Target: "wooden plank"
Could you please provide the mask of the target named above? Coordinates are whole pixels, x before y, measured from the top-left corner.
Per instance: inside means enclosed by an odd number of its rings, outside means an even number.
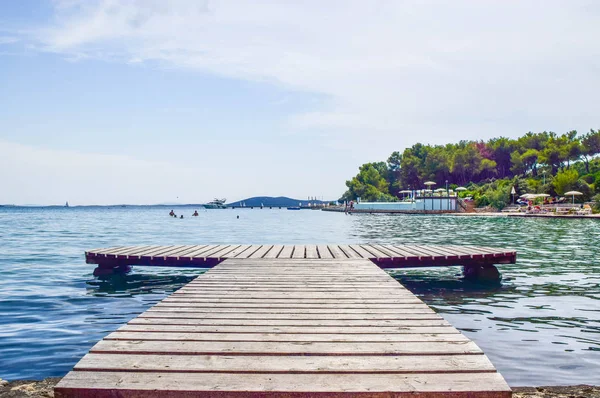
[[[353,245],[349,245],[350,249],[357,253],[364,258],[367,259],[375,257],[374,255],[360,246],[361,245],[351,244]]]
[[[414,258],[421,260],[422,259],[427,258],[431,258],[431,255],[422,252],[414,249],[413,247],[405,246],[400,246],[394,245],[393,247],[399,252],[403,253],[407,253],[406,254],[407,259]]]
[[[210,297],[222,297],[226,295],[230,297],[253,298],[286,299],[295,300],[301,298],[313,298],[324,299],[329,298],[333,295],[323,292],[271,292],[267,291],[259,292],[253,292],[235,291],[231,290],[226,292],[193,292],[193,296]],[[334,296],[337,298],[376,298],[381,297],[381,292],[376,291],[368,292],[357,291],[356,293],[352,292],[339,292]],[[399,298],[409,298],[411,294],[398,291],[391,290],[386,294],[390,297]],[[181,289],[173,293],[173,297],[183,295],[186,291]]]
[[[283,245],[274,245],[263,257],[263,258],[274,259],[278,257],[283,248]]]
[[[338,245],[339,248],[345,253],[348,258],[355,259],[363,259],[363,256],[351,248],[350,245]]]
[[[378,320],[382,321],[389,320],[439,320],[443,318],[432,311],[429,313],[421,313],[375,314],[365,314],[343,313],[335,315],[314,313],[282,314],[278,313],[264,314],[260,315],[261,320],[313,320],[317,321],[322,320]],[[149,318],[183,319],[226,320],[254,320],[257,318],[256,314],[248,313],[219,313],[213,312],[209,313],[201,312],[155,311],[146,311],[140,315],[140,317]]]
[[[280,255],[276,258],[283,259],[288,259],[292,257],[292,253],[294,249],[294,246],[292,245],[284,245],[283,248],[279,254]]]
[[[312,305],[326,305],[330,304],[351,305],[373,305],[380,304],[384,305],[414,303],[423,303],[418,298],[412,297],[389,299],[335,299],[330,297],[326,299],[297,299],[292,302],[285,299],[271,299],[249,298],[237,298],[221,297],[217,298],[207,297],[194,297],[191,295],[186,295],[182,296],[170,296],[162,302],[177,302],[200,303],[211,303],[240,305],[246,303],[250,305],[263,304],[272,304],[276,305],[280,304],[285,306],[309,304]]]
[[[132,251],[138,250],[141,247],[137,246],[136,247],[126,246],[128,247],[123,247],[117,250],[110,250],[112,251],[106,253],[107,256],[112,257],[117,257],[118,255],[122,255]],[[149,247],[151,246],[147,246],[145,247]]]
[[[184,257],[191,259],[197,257],[203,257],[202,254],[210,252],[219,246],[220,245],[208,245],[195,251],[189,253]]]
[[[241,278],[231,277],[229,278],[213,279],[204,278],[190,282],[187,286],[232,286],[232,283],[239,287],[252,286],[261,286],[265,287],[278,286],[313,286],[324,287],[328,286],[337,287],[343,286],[352,287],[372,287],[376,288],[382,286],[390,286],[399,287],[397,281],[388,279],[372,280],[368,281],[352,280],[342,280],[328,282],[326,278],[319,279],[315,279],[308,281],[303,279],[299,281],[292,279],[274,279],[252,280]]]
[[[379,258],[389,258],[390,256],[385,252],[377,249],[372,245],[364,244],[366,245],[360,245],[360,247],[361,247],[367,251],[373,255],[370,257]]]
[[[97,256],[103,255],[110,253],[114,251],[117,251],[126,247],[123,246],[116,246],[118,247],[113,247],[102,249],[97,249],[92,253]]]
[[[172,313],[177,312],[200,313],[207,314],[231,315],[232,318],[236,318],[238,314],[250,314],[254,317],[260,316],[269,319],[270,315],[277,314],[277,315],[284,314],[302,315],[309,314],[330,314],[334,315],[359,314],[366,314],[370,315],[379,314],[391,315],[396,314],[428,314],[435,313],[424,304],[414,308],[405,308],[392,310],[388,309],[343,309],[339,308],[331,309],[291,309],[287,308],[283,309],[231,309],[225,310],[212,307],[174,306],[154,306],[146,312],[168,312]]]
[[[263,246],[261,245],[251,245],[250,248],[249,248],[236,256],[233,258],[240,259],[245,259],[250,257]]]
[[[332,254],[335,259],[347,259],[348,257],[342,249],[337,245],[328,245],[328,248],[329,250]]]
[[[337,287],[331,286],[315,286],[311,285],[299,286],[262,286],[258,285],[250,286],[241,286],[237,285],[231,286],[224,285],[219,286],[209,285],[200,286],[194,285],[184,287],[178,290],[178,293],[191,292],[218,292],[222,293],[241,292],[319,292],[327,293],[336,292],[355,292],[359,289],[355,286],[341,286]],[[384,294],[388,292],[396,293],[400,292],[395,286],[387,284],[387,286],[368,285],[360,287],[360,292],[380,292]],[[402,290],[407,296],[409,293]]]
[[[247,372],[290,373],[308,372],[316,373],[399,373],[494,373],[495,369],[489,360],[482,355],[404,356],[389,357],[385,356],[291,356],[283,358],[274,356],[175,356],[148,354],[149,355],[88,354],[75,366],[75,370],[84,371],[130,371],[207,372],[211,373],[224,372],[247,373]]]
[[[119,331],[174,332],[203,333],[239,333],[298,334],[306,333],[317,334],[370,334],[368,335],[379,334],[389,335],[398,334],[459,334],[461,333],[449,324],[438,326],[429,326],[425,325],[417,326],[357,326],[353,327],[337,326],[322,327],[314,328],[310,325],[304,326],[264,326],[242,325],[221,325],[217,326],[197,325],[178,325],[147,323],[130,323],[119,328]]]
[[[186,245],[179,245],[173,247],[169,250],[159,252],[152,255],[151,258],[163,258],[165,259],[171,255],[180,252],[189,247]]]
[[[150,250],[152,250],[152,248],[156,248],[156,246],[148,245],[146,246],[137,246],[131,250],[127,252],[121,254],[116,257],[121,258],[129,259],[131,257],[135,257],[141,254]]]
[[[310,325],[306,326],[264,326],[242,325],[221,325],[217,326],[197,325],[179,325],[146,323],[130,323],[118,329],[120,331],[163,332],[213,333],[231,333],[235,334],[240,333],[297,334],[307,333],[314,334],[356,334],[358,335],[367,334],[371,335],[376,334],[390,335],[399,334],[459,334],[461,333],[449,324],[439,326],[429,326],[425,325],[417,326],[357,326],[353,327],[337,326],[322,327],[314,328]]]
[[[231,245],[229,246],[225,246],[220,250],[216,252],[212,252],[209,257],[219,258],[223,257],[227,255],[237,249],[242,245]]]
[[[305,245],[305,251],[307,260],[308,259],[317,259],[319,258],[316,245]]]
[[[269,252],[273,247],[273,245],[263,245],[257,250],[249,257],[250,259],[261,258]]]
[[[384,309],[396,311],[400,311],[406,308],[420,308],[427,305],[421,302],[416,300],[407,303],[389,304],[367,304],[363,303],[351,304],[353,303],[346,304],[334,302],[335,303],[315,303],[317,304],[303,303],[279,304],[270,302],[256,303],[252,303],[242,302],[238,303],[204,302],[192,302],[186,299],[174,299],[172,300],[164,300],[158,303],[155,307],[179,306],[184,305],[189,307],[204,308],[212,308],[220,310],[233,309],[237,310],[246,308],[255,309],[267,308],[278,309],[306,309],[325,310],[334,309],[332,310],[343,309],[347,310],[351,309],[374,310]]]
[[[387,257],[392,258],[402,258],[405,256],[401,256],[396,252],[395,252],[388,247],[383,245],[371,244],[369,246],[385,254]]]
[[[416,343],[425,342],[465,342],[469,340],[462,334],[341,334],[312,334],[308,333],[288,334],[252,333],[210,333],[168,332],[134,332],[118,331],[111,334],[103,339],[120,341],[125,340],[148,341],[192,341],[247,342],[307,342],[311,343],[322,342],[336,343],[341,342],[405,342],[412,342]]]
[[[317,247],[318,257],[322,259],[333,259],[334,257],[330,251],[327,245],[317,245]]]
[[[405,374],[389,373],[360,375],[327,373],[319,374],[309,373],[291,374],[269,373],[237,373],[233,376],[228,373],[154,372],[96,372],[74,371],[65,376],[55,387],[55,395],[59,398],[80,396],[84,394],[101,398],[118,396],[123,398],[136,397],[163,398],[168,390],[168,397],[190,397],[192,390],[197,396],[216,397],[234,396],[238,397],[259,396],[283,397],[293,398],[334,396],[341,397],[341,393],[332,394],[332,392],[343,392],[343,396],[355,395],[362,397],[399,397],[400,393],[429,398],[445,397],[462,398],[481,396],[487,398],[510,398],[512,393],[505,381],[498,373],[477,373]]]
[[[193,246],[189,246],[181,251],[176,253],[171,254],[169,257],[173,257],[175,260],[179,261],[181,258],[206,247],[208,246],[206,245],[195,245]]]
[[[129,324],[152,324],[156,325],[160,324],[175,325],[236,326],[308,326],[313,328],[328,327],[344,327],[348,328],[369,326],[370,327],[409,327],[424,326],[429,327],[446,326],[450,324],[443,319],[437,320],[426,319],[402,320],[297,320],[287,320],[283,319],[275,320],[249,319],[240,320],[230,319],[208,319],[194,318],[190,319],[178,318],[161,318],[137,317],[129,322]]]
[[[248,250],[253,246],[251,245],[239,245],[233,250],[224,255],[220,256],[223,258],[233,258],[243,253]]]
[[[223,251],[223,249],[229,248],[233,245],[217,245],[214,247],[207,251],[205,251],[195,255],[194,258],[202,258],[206,259],[208,258],[212,258],[215,253],[218,253]]]
[[[169,246],[154,246],[149,249],[150,250],[145,250],[136,254],[135,256],[128,256],[131,257],[135,257],[139,258],[146,257],[151,257],[156,254],[162,253],[176,247],[173,245]]]
[[[292,258],[297,259],[305,258],[305,246],[303,245],[294,245],[294,249],[292,254]]]
[[[300,342],[227,342],[213,341],[209,342],[167,341],[132,341],[102,340],[90,349],[90,353],[135,353],[182,355],[216,355],[234,352],[245,355],[249,354],[262,355],[315,355],[319,354],[334,355],[408,355],[412,354],[425,355],[481,355],[482,351],[472,341],[460,342],[421,342],[417,344],[410,342],[337,342],[333,343],[315,342],[308,344]]]

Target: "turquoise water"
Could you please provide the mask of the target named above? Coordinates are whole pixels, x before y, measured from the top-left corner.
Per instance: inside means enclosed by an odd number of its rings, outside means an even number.
[[[499,266],[504,278],[500,286],[479,285],[463,281],[458,267],[401,270],[392,274],[481,347],[512,386],[600,383],[600,220],[574,220],[432,216],[345,215],[338,213],[257,209],[200,211],[200,217],[189,217],[195,208],[175,208],[176,213],[188,217],[182,220],[169,217],[167,207],[90,208],[0,208],[0,377],[9,380],[64,375],[100,339],[198,275],[202,270],[135,267],[131,274],[106,282],[92,277],[94,266],[85,264],[83,254],[86,249],[121,245],[225,243],[355,243],[360,242],[434,244],[469,244],[515,248],[519,253],[518,264]]]

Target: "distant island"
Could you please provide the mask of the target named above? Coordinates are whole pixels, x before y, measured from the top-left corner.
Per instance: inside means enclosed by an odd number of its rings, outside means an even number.
[[[227,207],[262,207],[260,206],[269,207],[290,207],[314,205],[320,205],[329,203],[332,201],[325,201],[314,199],[309,199],[303,200],[284,197],[257,196],[226,204]]]

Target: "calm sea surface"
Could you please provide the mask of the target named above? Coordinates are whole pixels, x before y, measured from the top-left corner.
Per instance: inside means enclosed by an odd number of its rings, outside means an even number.
[[[170,218],[165,207],[0,208],[0,378],[11,380],[64,375],[100,339],[200,274],[202,270],[135,267],[131,274],[109,281],[101,281],[92,276],[94,266],[85,264],[83,254],[86,249],[121,245],[227,243],[347,243],[368,242],[410,244],[468,244],[514,248],[519,252],[518,263],[499,267],[504,277],[501,286],[484,286],[463,281],[459,267],[396,271],[394,276],[482,348],[511,385],[600,384],[600,221],[436,216],[347,215],[317,211],[255,210],[200,210],[200,217],[189,217],[195,208],[176,207],[175,212],[186,216],[184,220]]]

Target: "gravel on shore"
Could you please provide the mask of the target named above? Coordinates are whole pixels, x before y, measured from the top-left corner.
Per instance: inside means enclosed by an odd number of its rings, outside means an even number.
[[[513,398],[600,398],[600,386],[578,385],[573,386],[559,386],[537,387],[513,387]],[[40,381],[32,380],[20,380],[9,382],[0,379],[0,398],[44,398],[53,397],[53,387],[62,379],[58,377],[56,378],[48,378]]]

